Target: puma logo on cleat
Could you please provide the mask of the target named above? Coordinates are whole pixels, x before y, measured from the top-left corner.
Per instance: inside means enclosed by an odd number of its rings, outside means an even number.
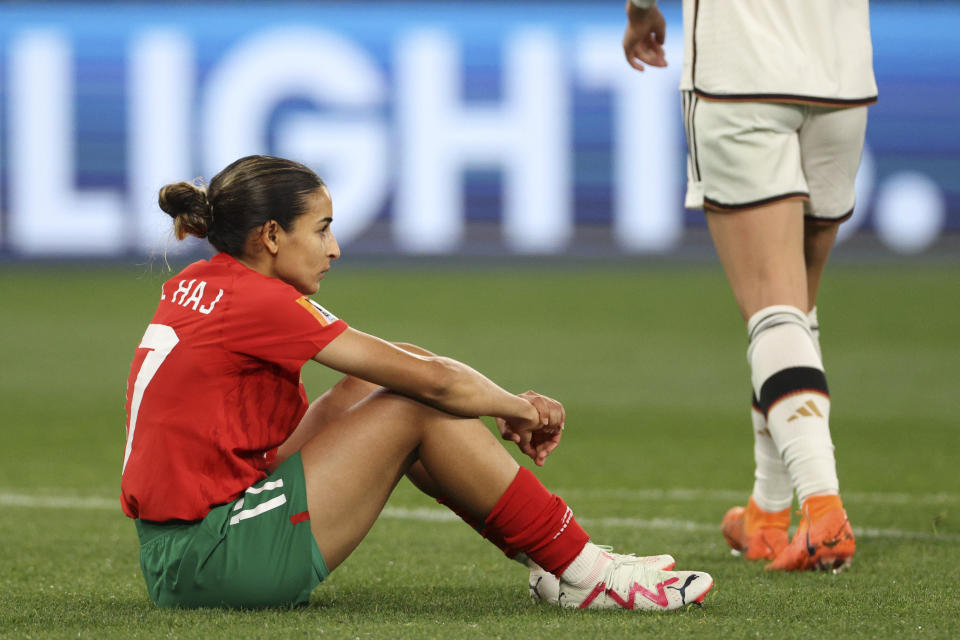
[[[686,580],[682,587],[676,588],[678,587],[669,586],[665,588],[676,590],[680,592],[682,604],[686,604],[685,595],[685,589],[698,577],[695,575],[690,575]]]
[[[796,420],[802,417],[811,417],[815,416],[820,417],[824,417],[813,400],[809,400],[802,405],[788,418],[788,422]]]
[[[544,576],[538,576],[535,582],[530,582],[528,586],[530,591],[531,597],[535,597],[537,599],[542,599],[539,590],[539,586]]]

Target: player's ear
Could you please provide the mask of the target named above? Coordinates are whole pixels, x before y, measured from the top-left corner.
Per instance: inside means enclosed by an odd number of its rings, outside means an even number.
[[[261,227],[259,235],[259,240],[263,247],[272,255],[276,255],[279,250],[279,236],[282,229],[278,223],[274,220],[270,220]]]

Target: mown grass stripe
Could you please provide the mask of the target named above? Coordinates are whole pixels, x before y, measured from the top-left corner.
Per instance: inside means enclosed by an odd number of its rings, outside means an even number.
[[[0,492],[0,506],[11,507],[42,508],[91,509],[119,510],[119,500],[99,497],[64,496],[46,495],[38,496],[9,492]],[[717,523],[704,523],[686,520],[658,518],[602,517],[598,518],[577,518],[583,525],[589,527],[622,527],[652,530],[666,530],[696,532],[717,532]],[[960,535],[910,531],[894,528],[855,527],[854,532],[858,537],[874,538],[903,539],[960,543]],[[432,508],[410,508],[387,506],[380,516],[391,519],[433,522],[457,521],[458,517],[450,511]]]

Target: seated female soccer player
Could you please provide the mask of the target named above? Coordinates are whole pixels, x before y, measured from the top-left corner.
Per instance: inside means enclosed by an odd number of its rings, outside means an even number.
[[[714,581],[704,572],[674,572],[671,556],[639,557],[608,553],[591,543],[563,500],[547,491],[530,471],[518,465],[477,416],[494,416],[502,434],[541,466],[560,441],[565,415],[561,403],[536,393],[510,394],[468,366],[409,345],[395,345],[351,328],[310,298],[341,252],[332,231],[332,200],[322,180],[306,166],[275,157],[251,156],[233,162],[202,188],[183,182],[163,187],[159,206],[173,218],[176,237],[206,237],[219,253],[187,267],[163,285],[159,305],[136,351],[129,376],[126,407],[128,419],[122,478],[122,510],[137,523],[142,568],[151,599],[160,606],[264,607],[307,603],[312,590],[355,549],[375,521],[402,476],[457,512],[512,558],[524,553],[540,577],[559,578],[550,591],[554,603],[581,608],[673,609],[702,600]],[[310,359],[347,375],[309,407],[300,378],[301,367]]]

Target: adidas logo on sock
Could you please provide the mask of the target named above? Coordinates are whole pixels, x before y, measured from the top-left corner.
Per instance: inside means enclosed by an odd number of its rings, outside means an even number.
[[[802,405],[788,418],[788,422],[793,421],[801,417],[811,417],[815,416],[820,417],[824,417],[813,400],[809,400]]]

